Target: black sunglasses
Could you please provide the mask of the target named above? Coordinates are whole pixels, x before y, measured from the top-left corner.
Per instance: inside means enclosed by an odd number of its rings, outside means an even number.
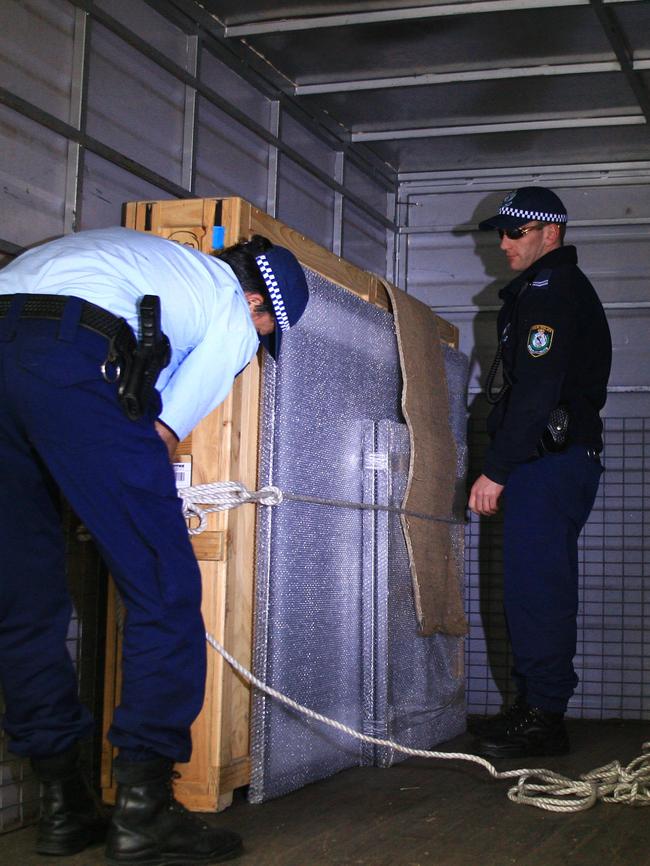
[[[503,229],[499,229],[498,232],[500,239],[502,240],[504,236],[511,240],[519,240],[531,231],[538,230],[544,228],[543,224],[540,224],[523,228]]]

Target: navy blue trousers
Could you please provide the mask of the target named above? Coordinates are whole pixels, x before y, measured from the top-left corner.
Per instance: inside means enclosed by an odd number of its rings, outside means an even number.
[[[121,703],[116,709],[108,737],[117,747],[187,761],[191,752],[190,725],[201,709],[204,695],[206,656],[199,570],[189,540],[166,448],[153,426],[159,406],[152,406],[149,416],[135,422],[128,420],[118,403],[116,385],[104,381],[99,368],[107,353],[107,339],[78,325],[80,303],[71,298],[61,322],[7,317],[0,319],[0,550],[0,677],[6,708],[3,724],[14,753],[42,758],[63,751],[93,730],[93,720],[78,700],[76,676],[65,643],[72,608],[66,584],[63,538],[57,499],[57,486],[95,539],[122,596],[126,611],[123,639],[123,677]]]
[[[578,682],[573,663],[576,651],[578,596],[578,537],[592,509],[602,469],[598,461],[588,456],[586,448],[572,445],[564,453],[546,456],[518,466],[510,475],[505,489],[504,542],[504,606],[514,662],[513,674],[518,691],[530,705],[552,712],[564,712]]]

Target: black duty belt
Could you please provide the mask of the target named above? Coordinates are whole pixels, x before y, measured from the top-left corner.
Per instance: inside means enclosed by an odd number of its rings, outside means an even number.
[[[588,458],[599,463],[601,462],[600,452],[595,448],[578,443],[573,444],[575,445],[569,445],[567,449],[572,447],[582,449]],[[560,451],[558,452],[553,452],[541,453],[537,452],[525,461],[524,462],[529,463],[548,456],[552,457],[565,452]]]
[[[79,320],[80,325],[109,339],[113,340],[124,325],[125,320],[87,301],[82,301],[81,312]],[[69,296],[61,295],[50,295],[32,294],[25,302],[18,318],[38,318],[56,320],[61,320]],[[8,314],[14,299],[14,295],[0,295],[0,318]]]
[[[105,382],[118,384],[118,398],[127,416],[132,420],[140,419],[152,404],[155,396],[155,384],[161,370],[168,365],[171,355],[171,347],[168,339],[161,329],[161,313],[159,296],[145,295],[140,300],[138,311],[140,337],[138,341],[126,320],[82,299],[76,298],[81,313],[75,323],[108,339],[107,356],[99,368]],[[22,305],[18,312],[18,318],[63,320],[66,307],[72,296],[34,294],[20,299]],[[0,318],[8,316],[16,299],[16,295],[0,296]]]

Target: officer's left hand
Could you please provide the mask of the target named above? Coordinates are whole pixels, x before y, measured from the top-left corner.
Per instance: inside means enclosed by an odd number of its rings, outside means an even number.
[[[494,515],[499,510],[499,498],[505,486],[493,481],[483,474],[474,483],[471,489],[468,504],[470,510],[479,515],[488,516]]]
[[[160,421],[156,420],[155,424],[155,428],[158,434],[163,441],[167,448],[170,460],[172,462],[179,442],[178,438],[172,430]]]

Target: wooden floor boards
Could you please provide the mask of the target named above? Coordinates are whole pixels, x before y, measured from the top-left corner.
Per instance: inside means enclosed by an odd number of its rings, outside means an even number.
[[[209,815],[209,822],[237,830],[245,838],[246,854],[234,863],[245,866],[495,866],[650,866],[650,809],[600,803],[584,813],[554,814],[510,803],[506,796],[508,782],[493,781],[482,768],[459,762],[412,760],[387,770],[368,768],[353,769],[261,806],[251,806],[239,795],[230,809],[220,815]],[[650,723],[605,721],[568,721],[574,751],[567,756],[529,761],[499,762],[499,769],[512,769],[528,765],[552,769],[572,778],[617,758],[625,765],[640,753],[643,740],[650,740]],[[101,846],[70,858],[46,858],[33,854],[34,829],[30,828],[0,837],[0,863],[4,866],[99,866],[104,863]],[[466,734],[444,745],[449,752],[469,749],[472,739]]]

